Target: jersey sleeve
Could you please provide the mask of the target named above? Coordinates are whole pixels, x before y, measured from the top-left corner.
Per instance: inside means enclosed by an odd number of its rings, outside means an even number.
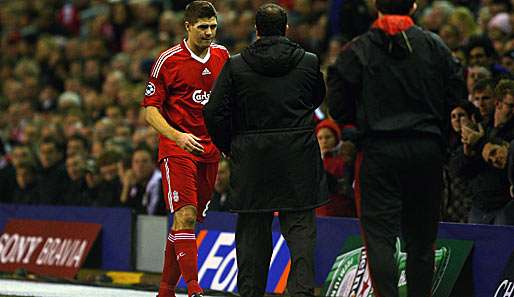
[[[152,69],[152,74],[151,74],[147,83],[143,100],[141,104],[142,107],[154,106],[160,109],[161,108],[166,97],[166,86],[163,71],[164,66],[154,74],[154,69]]]

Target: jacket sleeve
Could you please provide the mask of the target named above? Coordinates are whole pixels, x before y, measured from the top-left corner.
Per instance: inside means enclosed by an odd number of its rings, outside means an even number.
[[[335,63],[328,68],[327,81],[328,90],[327,91],[327,98],[330,115],[334,118],[335,121],[341,124],[356,124],[356,100],[360,94],[360,75],[362,70],[359,59],[355,53],[351,48],[347,48],[340,54]]]
[[[319,58],[317,58],[317,70],[316,68],[317,74],[317,81],[316,86],[314,90],[315,93],[313,94],[314,104],[318,108],[322,103],[325,97],[326,93],[326,88],[323,74],[320,70]]]
[[[231,74],[231,64],[229,59],[225,64],[215,83],[210,96],[209,101],[206,105],[203,112],[206,126],[213,142],[218,148],[221,151],[227,154],[230,154],[230,146],[232,131],[232,86],[233,82]]]

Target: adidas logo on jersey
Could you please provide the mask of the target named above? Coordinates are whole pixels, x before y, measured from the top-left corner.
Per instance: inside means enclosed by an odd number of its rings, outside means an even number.
[[[202,73],[202,75],[210,75],[211,73],[208,68],[205,68]]]

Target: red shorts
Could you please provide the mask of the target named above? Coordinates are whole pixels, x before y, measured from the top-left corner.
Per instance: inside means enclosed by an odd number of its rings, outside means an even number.
[[[188,158],[182,157],[168,157],[161,160],[160,165],[162,176],[163,194],[167,209],[172,212],[176,211],[182,207],[188,205],[192,205],[196,207],[197,211],[197,220],[201,222],[205,217],[213,191],[218,168],[218,163],[205,163],[197,162]]]

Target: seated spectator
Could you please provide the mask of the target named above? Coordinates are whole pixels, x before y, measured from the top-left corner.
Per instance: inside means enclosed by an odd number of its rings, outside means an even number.
[[[340,154],[341,138],[341,133],[337,124],[332,119],[327,119],[320,122],[316,127],[316,133],[319,144],[325,170],[327,174],[329,187],[329,195],[330,203],[316,209],[317,216],[338,216],[355,217],[355,207],[351,187],[352,182],[348,173],[351,170],[345,170],[351,165],[346,163],[344,157]]]
[[[119,173],[122,165],[121,161],[123,157],[119,152],[107,150],[102,152],[97,161],[99,170],[99,181],[95,188],[96,196],[93,205],[96,206],[110,207],[121,206],[120,198],[122,187]]]
[[[477,81],[485,79],[489,79],[493,77],[491,71],[486,68],[482,66],[471,66],[467,68],[466,83],[467,90],[469,95],[469,101],[473,101],[472,95],[474,86]]]
[[[38,181],[36,173],[36,168],[35,164],[29,161],[24,160],[17,164],[16,169],[16,187],[14,191],[13,198],[13,203],[28,204],[39,204],[41,203],[38,184]]]
[[[39,144],[39,159],[41,166],[41,168],[38,173],[38,183],[40,187],[40,198],[42,204],[50,204],[57,205],[62,203],[63,195],[65,186],[68,180],[65,167],[63,161],[63,149],[57,140],[51,137],[44,137]]]
[[[476,122],[481,119],[478,109],[470,102],[466,101],[452,107],[450,115],[451,123],[451,128],[448,152],[448,162],[445,164],[443,173],[444,183],[442,217],[444,221],[464,223],[468,221],[468,215],[471,208],[471,203],[473,195],[470,189],[469,180],[465,175],[461,175],[458,171],[459,165],[462,161],[463,157],[463,145],[461,141],[461,131],[463,125],[469,125]]]
[[[488,127],[486,131],[482,129],[476,130],[471,127],[462,127],[463,152],[466,157],[460,172],[471,178],[470,184],[474,197],[469,218],[469,223],[494,224],[503,225],[507,223],[505,220],[504,209],[510,201],[508,176],[505,164],[506,156],[504,143],[510,143],[514,138],[514,119],[513,115],[514,105],[514,82],[510,80],[502,80],[496,87],[495,92],[497,100],[495,106],[492,126]]]
[[[66,159],[66,170],[68,178],[63,195],[63,205],[88,206],[92,205],[93,200],[94,196],[93,190],[88,186],[86,179],[86,173],[85,168],[86,162],[84,155],[79,154],[69,155]]]
[[[132,156],[130,169],[124,171],[121,177],[122,185],[122,191],[120,196],[120,200],[123,206],[131,207],[138,214],[161,215],[165,215],[165,207],[163,202],[161,185],[162,181],[161,172],[156,166],[156,161],[152,157],[153,154],[150,149],[143,147],[137,147]]]
[[[493,126],[493,115],[494,113],[496,100],[494,95],[495,83],[494,79],[482,79],[475,82],[473,87],[471,95],[472,102],[479,110],[482,118],[482,122],[484,126]]]
[[[87,155],[89,150],[88,147],[88,143],[87,139],[80,135],[79,134],[75,134],[68,138],[66,144],[66,154],[68,157],[78,155],[85,156]]]
[[[6,203],[11,202],[16,185],[16,180],[15,176],[16,176],[14,167],[10,161],[8,156],[5,151],[3,142],[0,138],[0,193],[3,195],[0,195],[0,203]]]
[[[230,195],[230,173],[231,175],[230,161],[226,159],[223,159],[219,162],[217,175],[215,180],[214,191],[211,201],[208,207],[209,210],[216,211],[229,211],[230,209],[229,199]]]

